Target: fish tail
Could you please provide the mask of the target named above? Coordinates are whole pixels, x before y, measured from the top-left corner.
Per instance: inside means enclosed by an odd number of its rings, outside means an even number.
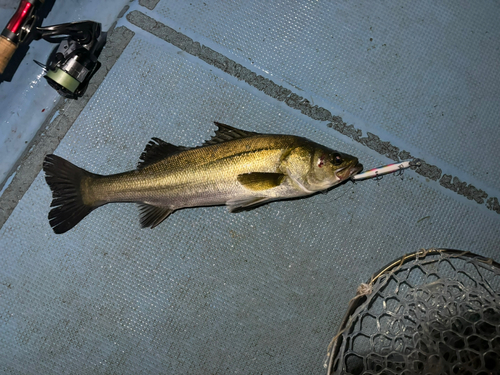
[[[48,216],[49,221],[54,233],[61,234],[66,232],[75,226],[94,209],[100,205],[85,203],[82,194],[82,181],[86,178],[92,178],[98,176],[78,167],[66,160],[53,154],[49,154],[45,158],[43,165],[46,181],[52,191],[53,199],[51,205],[52,208]]]

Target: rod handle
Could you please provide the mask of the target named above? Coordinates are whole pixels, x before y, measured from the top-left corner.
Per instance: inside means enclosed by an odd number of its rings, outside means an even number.
[[[2,74],[7,66],[18,46],[18,45],[14,43],[5,37],[0,35],[0,74]]]

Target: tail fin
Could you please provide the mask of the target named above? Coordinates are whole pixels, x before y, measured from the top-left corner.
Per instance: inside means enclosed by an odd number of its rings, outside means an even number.
[[[97,206],[91,206],[84,203],[82,198],[81,187],[81,182],[84,177],[91,177],[95,175],[76,166],[61,157],[52,154],[48,154],[45,158],[43,165],[46,181],[52,191],[53,197],[51,207],[53,207],[49,213],[48,218],[53,231],[57,234],[65,233],[76,225]]]

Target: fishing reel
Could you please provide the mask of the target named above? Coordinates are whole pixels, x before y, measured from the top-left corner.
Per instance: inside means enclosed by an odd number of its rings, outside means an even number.
[[[45,77],[49,85],[55,89],[58,93],[64,97],[72,99],[77,99],[82,96],[85,92],[91,79],[102,65],[98,60],[99,55],[106,42],[107,33],[101,31],[101,24],[93,21],[83,21],[81,22],[76,22],[37,28],[37,39],[43,39],[51,43],[59,43],[49,57],[46,65],[36,61],[35,62],[46,70]]]

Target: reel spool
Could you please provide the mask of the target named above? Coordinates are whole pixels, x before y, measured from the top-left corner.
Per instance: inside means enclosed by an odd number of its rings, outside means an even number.
[[[46,66],[36,61],[35,62],[47,70],[45,77],[49,85],[55,89],[59,94],[67,98],[76,99],[84,94],[88,86],[90,80],[100,68],[101,64],[97,59],[104,46],[106,41],[107,33],[101,31],[101,24],[91,21],[84,21],[39,28],[37,28],[38,35],[38,39],[42,38],[51,43],[60,43],[49,57]],[[60,37],[63,35],[67,35],[67,37]]]
[[[474,374],[481,375],[500,374],[500,264],[469,252],[444,249],[430,249],[407,255],[393,262],[374,275],[367,284],[361,284],[356,295],[351,301],[338,333],[330,344],[325,365],[329,374],[402,374],[406,375],[427,374]]]

